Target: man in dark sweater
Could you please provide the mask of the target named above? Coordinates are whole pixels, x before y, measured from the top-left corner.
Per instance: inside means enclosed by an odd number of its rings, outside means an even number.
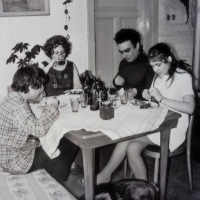
[[[139,33],[135,30],[133,29],[122,29],[116,33],[114,40],[115,40],[118,47],[119,52],[123,55],[123,58],[119,66],[119,70],[117,74],[113,80],[113,84],[117,89],[121,89],[122,87],[126,90],[130,90],[128,92],[132,94],[129,98],[142,98],[142,92],[145,88],[149,88],[151,84],[154,74],[153,70],[152,69],[148,63],[148,59],[147,56],[143,50],[143,48],[141,44],[141,37]]]

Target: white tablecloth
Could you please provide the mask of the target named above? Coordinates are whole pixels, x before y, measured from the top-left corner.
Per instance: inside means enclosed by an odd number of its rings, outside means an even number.
[[[154,107],[146,109],[141,109],[137,106],[123,105],[117,109],[115,109],[114,118],[110,120],[105,120],[101,119],[99,115],[100,111],[91,111],[89,105],[87,108],[83,108],[79,107],[79,112],[72,112],[71,109],[70,103],[68,100],[68,105],[65,107],[60,109],[60,115],[49,130],[46,136],[40,138],[41,144],[46,152],[50,157],[54,154],[56,150],[60,140],[63,136],[66,133],[73,130],[79,130],[84,129],[87,131],[92,131],[94,132],[101,131],[113,140],[144,132],[151,131],[157,129],[164,120],[166,116],[168,111],[166,108],[158,107]],[[69,96],[64,100],[68,99],[69,101]]]

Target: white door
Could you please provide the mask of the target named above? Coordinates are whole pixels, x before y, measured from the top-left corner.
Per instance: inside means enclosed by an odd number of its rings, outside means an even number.
[[[142,37],[142,42],[144,46],[146,53],[150,47],[157,42],[158,18],[158,0],[94,0],[94,9],[95,45],[95,69],[92,69],[96,76],[101,78],[101,80],[105,82],[106,86],[108,86],[109,81],[112,81],[118,70],[119,63],[122,58],[119,53],[116,45],[114,39],[115,33],[122,28],[131,28],[135,29],[139,31]]]

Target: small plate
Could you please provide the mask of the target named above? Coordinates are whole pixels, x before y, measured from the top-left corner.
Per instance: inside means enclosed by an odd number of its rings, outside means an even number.
[[[82,93],[82,89],[73,89],[75,90],[71,90],[70,93],[71,94],[81,94]]]

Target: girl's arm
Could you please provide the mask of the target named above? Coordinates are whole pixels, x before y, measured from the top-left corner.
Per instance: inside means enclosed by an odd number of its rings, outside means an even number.
[[[159,90],[155,88],[151,88],[149,91],[151,96],[154,96],[158,102],[162,103],[163,104],[168,107],[178,111],[181,112],[188,114],[192,114],[194,111],[195,106],[195,102],[194,95],[190,94],[186,95],[183,96],[183,101],[179,101],[170,99],[163,96],[162,95]]]

